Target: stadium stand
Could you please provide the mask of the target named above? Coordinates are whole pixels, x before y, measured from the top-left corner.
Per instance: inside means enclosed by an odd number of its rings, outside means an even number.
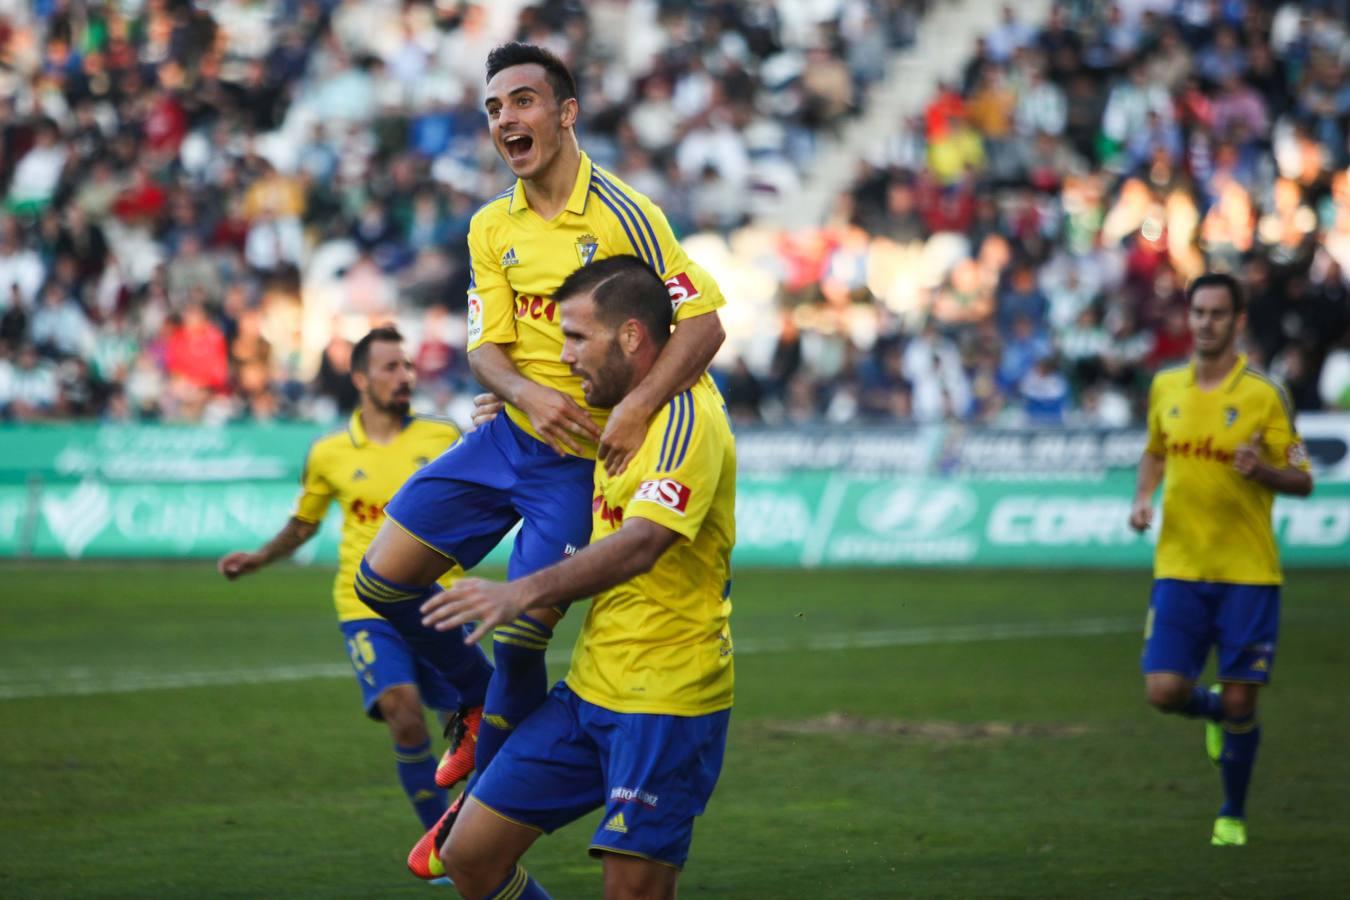
[[[1067,2],[1036,26],[1009,9],[928,105],[869,143],[857,177],[821,227],[786,230],[770,217],[809,183],[822,146],[842,131],[921,30],[929,4],[920,0],[838,0],[834,2],[424,2],[299,0],[113,3],[41,0],[0,5],[0,415],[17,420],[94,417],[112,421],[333,420],[354,398],[346,376],[351,337],[390,317],[414,338],[423,410],[460,415],[470,377],[462,352],[467,218],[508,181],[487,141],[477,97],[486,50],[511,37],[542,43],[562,53],[580,75],[587,150],[665,208],[691,253],[715,273],[728,295],[728,348],[719,378],[740,421],[947,421],[1125,424],[1138,418],[1148,372],[1187,355],[1181,288],[1204,267],[1239,270],[1252,290],[1251,350],[1305,409],[1350,408],[1350,332],[1345,268],[1350,262],[1346,2]]]

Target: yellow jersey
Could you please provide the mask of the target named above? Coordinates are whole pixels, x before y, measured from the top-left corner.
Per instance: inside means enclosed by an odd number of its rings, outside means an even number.
[[[625,473],[610,479],[602,466],[596,466],[592,543],[617,532],[627,516],[645,518],[678,533],[680,539],[663,554],[651,570],[593,598],[574,650],[566,684],[582,699],[615,712],[694,716],[729,708],[733,701],[730,578],[730,558],[735,539],[734,520],[736,465],[734,441],[722,398],[706,374],[694,388],[677,396],[652,420],[643,444]]]
[[[1196,387],[1194,364],[1158,372],[1151,383],[1148,414],[1148,453],[1165,458],[1161,525],[1155,557],[1154,577],[1241,584],[1276,585],[1282,580],[1272,520],[1273,490],[1241,476],[1233,467],[1235,452],[1260,433],[1263,460],[1271,466],[1309,468],[1306,452],[1294,428],[1292,412],[1283,389],[1249,367],[1242,354],[1221,385],[1206,391]]]
[[[334,583],[333,597],[340,622],[378,617],[355,595],[354,578],[365,551],[383,523],[385,506],[404,482],[414,473],[459,440],[460,432],[452,423],[412,416],[402,431],[389,444],[377,444],[367,437],[358,411],[354,412],[346,429],[316,440],[308,454],[302,476],[302,488],[293,517],[317,525],[324,517],[332,501],[337,500],[343,516],[337,576]]]
[[[569,394],[603,430],[609,411],[587,406],[578,379],[561,360],[562,340],[559,312],[551,294],[576,268],[613,255],[635,255],[647,262],[667,282],[677,322],[713,311],[726,303],[715,281],[683,252],[660,208],[582,154],[578,176],[566,208],[551,220],[545,220],[529,207],[522,181],[481,208],[471,220],[468,242],[471,266],[468,302],[468,350],[489,342],[502,345],[519,372],[530,380]],[[508,404],[506,414],[527,433],[539,438],[524,413]],[[586,444],[584,456],[595,459],[595,445]]]

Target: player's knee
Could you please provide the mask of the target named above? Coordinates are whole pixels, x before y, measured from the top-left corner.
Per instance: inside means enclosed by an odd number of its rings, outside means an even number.
[[[452,839],[445,841],[440,851],[440,858],[447,875],[462,895],[467,897],[486,896],[504,880],[509,871],[501,865],[500,861],[464,852],[465,848]]]
[[[450,568],[450,560],[415,539],[387,519],[365,551],[363,563],[368,570],[381,579],[403,585],[427,586],[431,584]]]
[[[1245,685],[1225,684],[1221,699],[1221,705],[1224,716],[1228,719],[1246,719],[1255,714],[1257,703],[1257,692],[1255,686]]]
[[[1150,680],[1146,685],[1146,699],[1150,705],[1162,712],[1176,712],[1184,707],[1189,696],[1189,688],[1184,683],[1169,681],[1156,681]]]
[[[676,896],[675,888],[678,874],[677,870],[654,861],[622,856],[607,852],[604,856],[604,900],[667,900]]]
[[[398,745],[406,747],[416,747],[429,740],[430,736],[427,729],[419,698],[416,691],[406,686],[401,686],[385,692],[379,699],[379,710],[394,740]]]

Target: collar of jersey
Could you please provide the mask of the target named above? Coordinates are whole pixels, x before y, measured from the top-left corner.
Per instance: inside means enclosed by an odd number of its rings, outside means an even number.
[[[349,420],[348,431],[350,439],[354,447],[360,448],[370,442],[360,417],[360,411],[359,406],[352,414]],[[404,418],[403,426],[404,430],[413,422],[413,416],[409,415]]]
[[[1234,388],[1248,364],[1247,354],[1239,353],[1235,365],[1226,377],[1222,385],[1223,391],[1228,392]],[[1188,377],[1190,385],[1196,385],[1196,364],[1193,358],[1188,367]]]
[[[578,215],[584,214],[592,175],[593,164],[585,152],[580,150],[580,164],[576,181],[565,210]],[[509,209],[510,214],[529,209],[523,181],[519,177],[516,181]]]

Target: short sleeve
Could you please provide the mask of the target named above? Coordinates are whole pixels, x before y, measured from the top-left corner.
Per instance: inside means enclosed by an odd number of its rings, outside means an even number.
[[[517,334],[514,313],[514,291],[507,280],[499,259],[492,250],[486,237],[486,228],[479,215],[471,224],[468,239],[470,258],[470,284],[468,292],[468,351],[472,350],[484,343],[507,344],[515,342]]]
[[[1151,383],[1149,392],[1147,418],[1148,438],[1146,448],[1147,452],[1158,457],[1165,456],[1166,442],[1162,426],[1160,403],[1161,390],[1156,376]]]
[[[318,524],[323,519],[335,494],[331,485],[323,475],[321,465],[316,465],[316,457],[320,456],[312,447],[306,459],[301,478],[302,489],[297,500],[293,516],[302,521]]]
[[[708,413],[697,410],[691,392],[684,392],[673,399],[653,423],[651,436],[662,435],[657,454],[643,453],[644,466],[637,490],[625,510],[626,516],[644,518],[661,525],[692,541],[698,533],[711,507],[720,479],[724,449],[716,437],[720,433],[711,422],[701,421]]]
[[[1288,396],[1282,388],[1272,386],[1273,396],[1263,423],[1262,442],[1266,450],[1266,461],[1273,465],[1296,468],[1305,471],[1311,470],[1306,448],[1295,430],[1293,412]]]

